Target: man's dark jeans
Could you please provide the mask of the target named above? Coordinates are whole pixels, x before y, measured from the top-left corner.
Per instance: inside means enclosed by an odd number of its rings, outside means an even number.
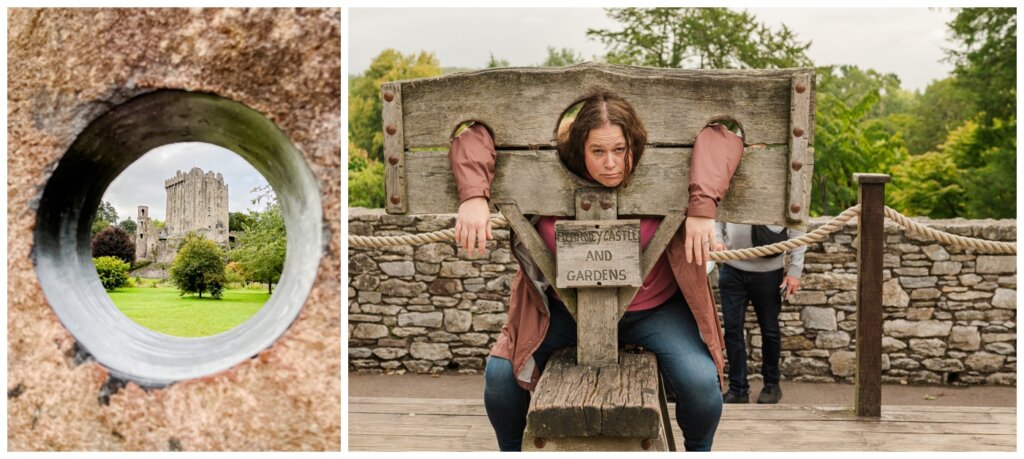
[[[779,320],[781,305],[780,286],[784,276],[783,269],[766,272],[757,272],[745,271],[724,264],[720,265],[719,282],[725,334],[725,342],[729,366],[729,391],[740,396],[749,392],[747,372],[747,355],[744,336],[744,322],[748,301],[753,303],[762,336],[762,367],[761,372],[765,385],[777,385],[780,379],[779,366],[781,343]]]

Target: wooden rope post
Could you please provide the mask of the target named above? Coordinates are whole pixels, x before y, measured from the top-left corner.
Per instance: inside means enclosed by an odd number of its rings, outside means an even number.
[[[859,202],[861,206],[861,213],[858,219],[858,233],[859,243],[857,259],[858,281],[856,347],[856,380],[855,409],[858,416],[880,417],[881,411],[881,355],[884,234],[884,204],[885,184],[892,180],[886,174],[854,174],[854,180],[859,183]]]

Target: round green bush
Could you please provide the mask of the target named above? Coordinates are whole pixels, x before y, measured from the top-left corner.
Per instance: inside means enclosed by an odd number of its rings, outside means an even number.
[[[103,286],[107,290],[113,290],[117,288],[127,286],[129,279],[126,273],[130,270],[130,265],[119,258],[111,256],[96,257],[93,260],[99,278]]]

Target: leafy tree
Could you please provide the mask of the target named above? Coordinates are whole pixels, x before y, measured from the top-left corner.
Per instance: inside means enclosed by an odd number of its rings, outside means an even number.
[[[250,219],[249,215],[243,212],[229,212],[229,231],[243,231],[245,224],[249,223]]]
[[[118,226],[113,226],[104,229],[94,236],[91,243],[92,257],[102,257],[111,256],[116,257],[128,264],[134,263],[136,249],[133,236]]]
[[[284,221],[279,203],[274,202],[263,212],[250,212],[250,223],[244,227],[244,232],[237,238],[237,247],[230,252],[231,259],[241,265],[248,279],[258,282],[268,283],[268,293],[273,293],[273,284],[278,282],[283,271],[286,254],[286,233]]]
[[[243,268],[239,263],[232,261],[225,266],[225,281],[227,284],[236,286],[242,284],[245,280],[246,276]]]
[[[165,228],[166,225],[164,221],[156,219],[151,219],[151,222],[152,226],[156,229],[160,229]]]
[[[181,295],[189,293],[197,293],[201,299],[204,292],[208,291],[213,298],[221,299],[225,276],[225,263],[223,254],[220,248],[212,241],[194,233],[189,233],[181,241],[179,249],[170,269],[170,278],[177,287]]]
[[[349,146],[348,181],[348,198],[350,207],[384,208],[385,203],[384,165],[380,162],[369,159],[365,150],[359,149],[351,142]]]
[[[509,67],[511,66],[510,62],[506,59],[500,59],[495,57],[492,52],[486,65],[486,68],[496,68]]]
[[[955,64],[954,74],[957,78],[957,84],[973,95],[979,109],[985,113],[985,122],[997,118],[1005,121],[1016,117],[1016,73],[1017,23],[1016,8],[962,8],[948,25],[952,33],[952,39],[959,44],[958,48],[947,49],[947,59]]]
[[[106,256],[101,256],[93,259],[97,274],[104,288],[109,291],[128,285],[129,280],[127,273],[130,268],[129,264],[116,257]]]
[[[757,22],[755,16],[746,11],[738,12],[723,8],[624,8],[606,10],[608,16],[622,25],[622,30],[588,29],[587,36],[596,38],[609,48],[606,59],[613,63],[675,68],[783,68],[811,65],[805,52],[811,44],[798,42],[795,34],[783,24],[781,31],[775,31],[763,23]]]
[[[547,57],[541,65],[543,67],[556,67],[573,65],[583,63],[585,60],[581,54],[569,48],[557,48],[549,46],[547,49]]]
[[[388,48],[374,58],[369,68],[362,75],[349,78],[349,134],[351,142],[368,153],[369,158],[380,162],[383,155],[383,141],[381,85],[386,82],[416,78],[437,76],[441,75],[440,65],[433,53],[421,52],[417,55],[406,55]]]
[[[117,225],[118,217],[116,210],[108,201],[101,201],[91,224],[91,234],[94,236],[107,227]]]
[[[892,169],[892,186],[887,192],[889,204],[895,209],[907,215],[919,215],[934,218],[953,218],[962,214],[964,207],[964,190],[960,183],[961,179],[959,170],[949,155],[939,152],[931,152],[920,155],[908,156],[903,162]]]
[[[832,215],[857,203],[857,185],[851,176],[856,172],[876,172],[887,173],[891,167],[903,161],[907,153],[901,137],[892,135],[884,123],[868,122],[871,111],[879,101],[888,77],[872,71],[865,71],[853,66],[819,67],[817,77],[816,124],[814,143],[815,162],[813,195],[811,201],[811,213],[817,215]]]
[[[118,226],[123,229],[130,234],[134,234],[137,229],[137,224],[129,217],[119,223]]]

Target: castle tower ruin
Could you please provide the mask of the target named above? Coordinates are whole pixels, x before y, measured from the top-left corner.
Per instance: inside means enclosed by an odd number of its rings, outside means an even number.
[[[180,238],[192,230],[223,246],[228,244],[228,187],[224,182],[222,174],[213,172],[205,172],[194,166],[189,172],[183,173],[179,170],[174,177],[165,180],[165,187],[167,195],[166,208],[166,229],[168,239]]]

